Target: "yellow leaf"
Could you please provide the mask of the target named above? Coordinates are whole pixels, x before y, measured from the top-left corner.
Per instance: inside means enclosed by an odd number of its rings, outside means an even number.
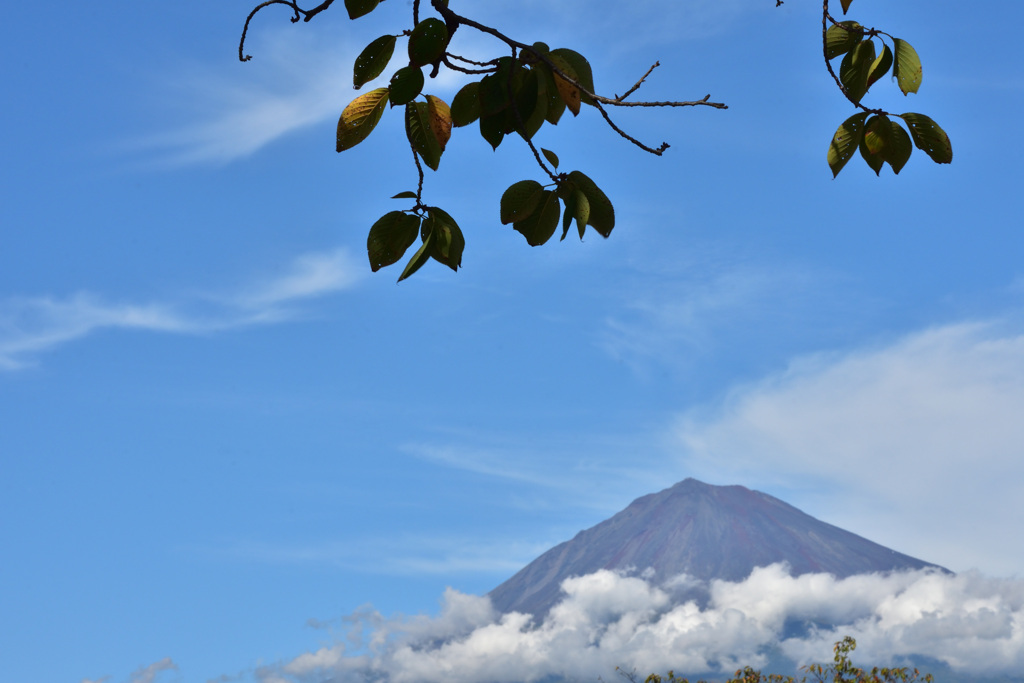
[[[337,130],[337,151],[340,152],[353,147],[363,141],[372,131],[379,121],[386,105],[389,92],[389,88],[378,88],[357,97],[344,109],[339,120]]]
[[[579,89],[570,83],[559,73],[555,72],[554,75],[555,83],[559,96],[574,116],[578,115],[581,107],[581,94]],[[562,74],[573,80],[578,80],[576,73],[566,60],[556,55],[549,54],[548,58]]]
[[[426,95],[431,128],[440,145],[442,152],[445,148],[447,143],[450,138],[453,124],[451,113],[449,105],[439,98],[432,95]]]

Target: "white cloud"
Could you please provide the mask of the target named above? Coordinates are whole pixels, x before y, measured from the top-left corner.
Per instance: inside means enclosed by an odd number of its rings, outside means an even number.
[[[394,539],[353,539],[303,544],[247,542],[217,549],[216,553],[246,559],[275,564],[308,564],[330,566],[377,574],[404,575],[450,575],[464,573],[488,573],[507,575],[518,570],[549,546],[535,543],[528,544],[512,540],[500,539],[476,540],[463,537],[417,536]]]
[[[816,508],[807,511],[897,549],[959,570],[974,566],[997,573],[1019,572],[1024,565],[1024,548],[1006,541],[1017,536],[1024,523],[1024,459],[1020,458],[1024,433],[1024,336],[1002,331],[995,324],[959,324],[927,330],[882,347],[842,354],[812,356],[795,361],[786,371],[735,391],[712,411],[691,411],[681,417],[675,431],[686,466],[695,476],[764,488],[773,482],[784,487],[800,481],[806,492],[820,491]],[[799,496],[786,496],[802,508]]]
[[[901,656],[930,656],[960,671],[992,674],[1019,670],[1024,663],[1024,581],[988,579],[974,573],[952,576],[926,571],[838,578],[827,575],[790,576],[782,564],[758,569],[744,582],[710,582],[708,605],[672,602],[666,590],[639,578],[603,571],[563,582],[564,597],[541,624],[522,614],[494,615],[487,598],[464,595],[448,589],[440,617],[385,618],[372,610],[348,617],[364,639],[329,646],[257,672],[261,683],[323,680],[457,683],[537,681],[551,676],[585,681],[612,675],[616,666],[643,674],[671,669],[684,673],[727,672],[744,665],[763,666],[782,652],[798,664],[831,661],[831,644],[848,633],[859,640],[853,662],[871,665],[899,664]],[[836,629],[809,628],[802,637],[786,633],[792,620],[836,624]]]
[[[296,259],[285,274],[256,283],[229,296],[203,297],[215,303],[213,310],[194,301],[137,303],[111,302],[91,293],[79,292],[63,299],[51,296],[12,298],[0,302],[0,370],[16,370],[29,364],[36,355],[103,329],[139,330],[181,334],[197,334],[281,321],[294,315],[296,302],[349,288],[357,281],[359,268],[344,249],[326,253],[307,254]]]
[[[178,670],[177,665],[168,657],[140,669],[134,672],[129,679],[129,683],[154,683],[161,672],[171,670]]]
[[[292,25],[285,20],[285,26],[252,31],[246,50],[254,58],[244,65],[236,61],[221,67],[194,67],[187,73],[172,78],[160,97],[173,96],[174,101],[188,103],[189,109],[179,115],[181,122],[136,143],[141,150],[155,155],[160,162],[172,166],[209,163],[222,164],[250,156],[280,138],[307,128],[324,125],[328,144],[333,146],[333,125],[347,104],[361,93],[352,88],[352,66],[365,36],[348,28],[345,24],[332,24],[329,33],[316,24]],[[430,80],[429,92],[444,95],[452,94],[464,83],[463,75],[444,69],[437,78]],[[467,35],[458,45],[464,56],[473,57],[483,54],[483,38]],[[387,85],[388,70],[381,78],[365,86],[361,92]],[[162,102],[161,109],[171,106],[172,102]],[[390,70],[399,67],[397,56]],[[274,22],[276,18],[266,17],[263,21]]]
[[[345,94],[352,92],[351,65],[358,52],[353,50],[353,43],[343,38],[333,43],[346,48],[322,47],[322,37],[308,25],[293,26],[289,23],[285,30],[253,32],[246,50],[255,55],[252,61],[244,64],[234,61],[220,68],[194,68],[187,74],[172,78],[160,95],[168,101],[160,103],[162,109],[184,101],[191,109],[181,115],[187,122],[140,142],[139,147],[156,153],[163,162],[173,165],[204,163],[224,163],[248,156],[280,137],[338,116],[350,98]]]

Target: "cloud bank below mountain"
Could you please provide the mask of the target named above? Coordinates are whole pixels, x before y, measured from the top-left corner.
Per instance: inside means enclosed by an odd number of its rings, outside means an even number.
[[[497,614],[487,598],[446,590],[440,615],[386,618],[371,609],[344,618],[350,629],[332,644],[277,665],[260,667],[255,673],[259,683],[286,683],[370,681],[459,683],[537,681],[551,677],[584,680],[612,676],[616,667],[643,674],[671,669],[688,675],[712,672],[730,673],[740,666],[764,667],[786,658],[799,665],[830,661],[834,642],[849,634],[858,640],[854,663],[873,665],[898,664],[910,655],[934,658],[958,671],[990,675],[1019,672],[1024,666],[1024,580],[987,578],[975,572],[949,576],[932,570],[854,576],[841,580],[825,573],[792,577],[784,564],[756,569],[747,579],[738,582],[712,581],[706,585],[710,598],[703,608],[693,601],[678,603],[673,594],[693,584],[685,575],[658,586],[643,578],[603,570],[563,582],[564,597],[539,624],[521,613]],[[796,621],[811,626],[794,631]]]

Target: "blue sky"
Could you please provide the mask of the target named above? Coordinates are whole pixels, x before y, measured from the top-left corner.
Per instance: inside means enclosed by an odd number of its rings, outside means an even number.
[[[571,47],[590,58],[600,92],[623,92],[657,59],[662,62],[640,93],[650,99],[698,99],[709,93],[729,110],[616,111],[618,123],[646,142],[673,145],[659,160],[618,139],[591,109],[539,134],[538,142],[599,182],[617,207],[616,232],[532,248],[498,218],[498,198],[512,181],[541,177],[528,150],[510,138],[496,153],[473,131],[457,130],[438,171],[426,178],[426,200],[456,216],[468,239],[459,274],[433,263],[396,286],[400,265],[372,275],[365,257],[366,230],[417,179],[394,111],[362,146],[338,155],[333,140],[337,116],[352,97],[351,62],[369,40],[408,22],[406,3],[391,2],[354,23],[336,9],[294,26],[283,8],[269,8],[253,23],[246,65],[235,56],[247,2],[11,5],[0,28],[3,74],[0,284],[0,632],[7,680],[90,681],[326,680],[290,661],[335,645],[350,614],[427,615],[492,588],[542,551],[609,516],[637,497],[689,477],[762,489],[832,523],[922,559],[1008,581],[1024,568],[1024,546],[1015,540],[1024,524],[1024,278],[1019,211],[1021,139],[1012,133],[1024,102],[1024,66],[1014,41],[993,39],[994,16],[975,4],[856,1],[850,15],[911,41],[925,64],[922,91],[905,99],[886,78],[868,98],[882,107],[931,114],[952,136],[955,163],[937,167],[919,150],[897,179],[887,167],[879,179],[857,158],[833,181],[824,154],[835,127],[852,112],[823,69],[814,3],[633,2],[488,3],[476,16],[521,39]],[[486,55],[491,43],[462,30],[460,51]],[[426,89],[450,100],[461,81],[443,76]],[[999,24],[1019,24],[1024,9],[1000,4]]]

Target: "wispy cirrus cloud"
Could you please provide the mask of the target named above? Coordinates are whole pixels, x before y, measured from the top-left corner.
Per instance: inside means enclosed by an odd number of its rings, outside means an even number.
[[[285,21],[285,27],[253,32],[246,49],[253,55],[252,61],[242,65],[235,61],[219,66],[192,67],[168,78],[160,99],[173,97],[176,106],[178,121],[167,124],[164,130],[135,141],[132,145],[160,165],[223,164],[250,156],[278,139],[302,130],[336,120],[346,105],[360,93],[353,90],[352,65],[359,52],[360,34],[350,36],[346,25],[333,26],[329,43],[319,26],[302,24],[296,27]],[[430,92],[444,94],[452,92],[461,81],[461,75],[446,70],[430,82]],[[469,56],[475,55],[482,40],[475,37],[461,46]],[[364,86],[363,92],[386,84],[386,73],[381,80]],[[169,108],[173,103],[161,101],[161,109]]]
[[[67,296],[13,297],[0,301],[0,370],[16,370],[30,365],[38,355],[101,330],[129,330],[181,334],[204,334],[252,325],[282,322],[297,315],[299,302],[349,288],[358,280],[360,269],[345,249],[309,254],[296,258],[283,273],[238,289],[230,293],[180,299],[173,302],[153,302],[141,303],[114,301],[93,293],[80,292]]]
[[[173,166],[209,163],[220,164],[246,157],[281,137],[337,116],[346,103],[345,93],[352,91],[350,66],[356,54],[349,49],[323,47],[317,33],[305,25],[299,30],[289,25],[292,31],[280,30],[264,31],[250,38],[248,51],[256,53],[254,59],[243,65],[236,61],[219,66],[194,66],[167,78],[158,96],[161,109],[173,109],[178,121],[165,124],[165,130],[135,141],[132,146],[155,159],[157,163]],[[349,40],[334,43],[349,45]]]
[[[296,564],[330,566],[360,572],[406,576],[470,574],[493,574],[505,576],[517,571],[548,547],[544,544],[527,543],[514,539],[478,539],[463,537],[425,536],[412,536],[392,539],[352,539],[305,543],[239,542],[213,551],[237,559],[272,564]]]

